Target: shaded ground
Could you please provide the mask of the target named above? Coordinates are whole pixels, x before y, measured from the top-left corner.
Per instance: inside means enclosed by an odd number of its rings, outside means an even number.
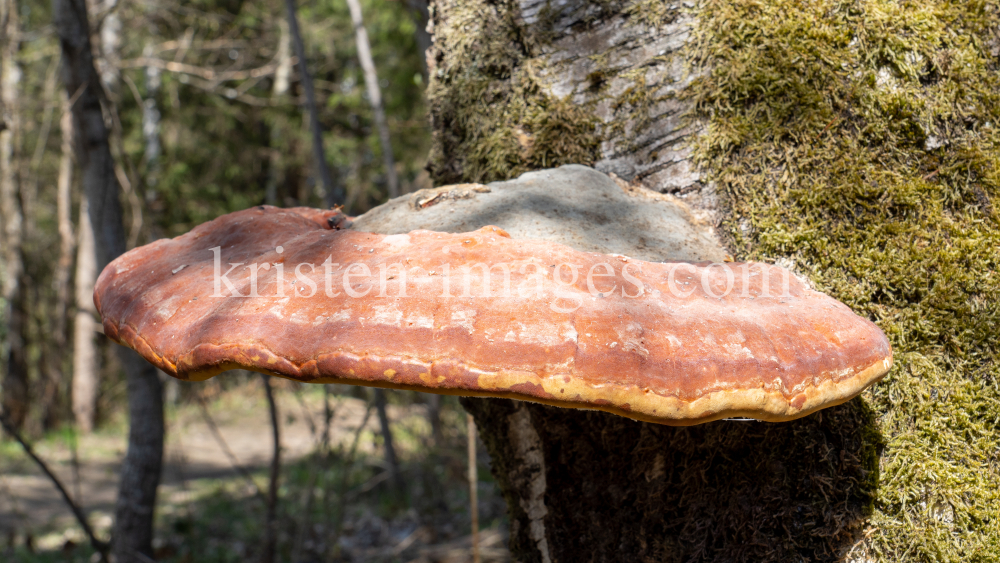
[[[443,443],[434,445],[425,404],[413,404],[414,395],[399,394],[389,409],[406,489],[398,492],[390,484],[374,410],[367,417],[368,401],[345,395],[331,395],[330,448],[320,449],[324,417],[323,388],[282,384],[277,397],[282,420],[283,465],[278,544],[281,561],[462,561],[472,559],[465,454],[464,415],[456,403],[446,401],[442,409]],[[265,507],[254,487],[265,489],[272,445],[267,408],[256,379],[240,388],[223,393],[208,404],[208,411],[237,464],[247,470],[242,474],[223,450],[196,400],[168,410],[167,446],[159,500],[157,547],[160,561],[242,561],[256,554]],[[87,560],[83,536],[54,487],[12,443],[0,446],[0,531],[6,560]],[[73,465],[72,434],[51,435],[37,445],[38,451],[85,508],[102,538],[108,536],[117,484],[117,472],[125,447],[125,427],[113,422],[100,432],[77,439],[77,471]],[[507,561],[503,502],[491,481],[486,456],[479,457],[481,549],[484,561]]]

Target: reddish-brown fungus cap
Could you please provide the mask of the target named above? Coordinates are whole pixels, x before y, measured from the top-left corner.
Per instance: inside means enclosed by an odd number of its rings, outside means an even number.
[[[875,325],[832,298],[808,289],[786,270],[762,264],[653,263],[578,251],[550,242],[511,239],[496,226],[461,235],[422,231],[390,236],[327,228],[336,213],[259,207],[221,217],[175,239],[158,241],[126,253],[108,266],[97,281],[95,296],[107,336],[134,349],[171,376],[199,381],[229,369],[244,368],[307,382],[336,382],[454,394],[516,398],[567,407],[599,409],[642,420],[685,426],[736,415],[774,421],[791,419],[848,400],[889,371],[892,356],[888,340]],[[254,270],[257,297],[250,296]]]

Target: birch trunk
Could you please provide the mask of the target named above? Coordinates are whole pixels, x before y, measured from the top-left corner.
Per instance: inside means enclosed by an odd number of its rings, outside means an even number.
[[[82,0],[53,0],[53,14],[63,56],[63,81],[68,95],[76,100],[72,107],[83,186],[88,202],[88,215],[93,226],[98,268],[102,268],[125,250],[126,243],[118,184],[110,151],[108,134],[101,108],[101,84],[94,64],[86,3]],[[154,368],[129,349],[119,348],[120,356],[127,375],[129,426],[128,450],[122,465],[114,520],[112,554],[118,563],[148,560],[152,558],[153,519],[162,462],[164,427],[161,383]]]
[[[280,34],[277,57],[278,61],[278,66],[276,70],[272,90],[273,99],[279,100],[287,94],[289,87],[292,67],[291,62],[291,40],[288,21],[284,20],[279,21]],[[283,172],[283,164],[280,152],[272,148],[270,152],[268,174],[265,190],[265,203],[269,205],[276,205],[278,200],[277,195],[277,188],[279,180]],[[281,128],[276,124],[271,127],[269,144],[273,145],[275,140],[281,135]]]
[[[72,408],[77,428],[86,434],[93,430],[96,418],[96,406],[99,388],[100,360],[97,347],[96,337],[99,325],[96,319],[97,313],[93,303],[93,294],[97,273],[96,252],[94,234],[90,219],[88,201],[86,195],[82,194],[80,199],[77,256],[75,279],[75,296],[76,310],[74,319],[72,398]]]
[[[19,45],[18,7],[15,0],[3,0],[0,6],[0,21],[2,36],[0,40],[0,101],[2,105],[3,128],[0,132],[0,216],[3,220],[3,275],[2,292],[7,339],[2,349],[3,372],[1,404],[6,418],[18,429],[22,427],[28,414],[29,400],[29,388],[24,334],[27,328],[26,290],[24,286],[22,245],[24,219],[20,200],[18,176],[16,172],[16,142],[20,128],[18,109],[18,90],[20,86],[21,71],[16,61]]]
[[[61,147],[60,162],[57,183],[57,216],[60,250],[55,276],[56,300],[57,298],[54,327],[54,337],[56,349],[60,351],[66,350],[67,340],[67,318],[70,296],[70,283],[75,245],[71,215],[72,200],[73,146],[72,116],[67,97],[64,91],[61,95],[62,115],[60,120],[61,138]]]
[[[362,10],[359,0],[347,0],[351,15],[354,28],[359,60],[364,72],[367,91],[372,106],[383,154],[383,159],[386,175],[388,195],[390,199],[399,196],[399,183],[395,168],[395,164],[391,144],[391,139],[381,95],[381,88],[372,56],[366,28],[364,26]]]
[[[146,166],[145,183],[147,190],[146,196],[148,200],[155,199],[160,170],[159,158],[161,153],[160,134],[160,119],[161,115],[157,105],[157,98],[161,84],[160,69],[152,66],[146,66],[145,71],[146,97],[143,102],[142,129],[145,145],[144,158]],[[143,55],[151,57],[152,53],[147,49],[148,55]],[[160,237],[154,232],[154,240]]]
[[[868,470],[860,459],[867,416],[855,402],[786,424],[723,421],[683,429],[644,423],[601,412],[565,409],[507,400],[464,398],[461,403],[474,416],[510,513],[510,546],[515,560],[526,562],[826,560],[849,549],[862,529],[864,496],[856,485]],[[716,227],[720,212],[713,184],[706,183],[692,160],[690,141],[701,125],[685,119],[685,91],[691,80],[683,54],[694,22],[692,4],[679,2],[585,2],[440,0],[432,5],[429,100],[434,138],[429,168],[437,184],[505,180],[528,170],[578,162],[687,202],[698,219]],[[822,467],[798,452],[804,435],[812,436],[831,464]],[[822,550],[794,543],[812,529],[824,531]],[[828,485],[824,490],[802,485],[803,475],[820,475]]]

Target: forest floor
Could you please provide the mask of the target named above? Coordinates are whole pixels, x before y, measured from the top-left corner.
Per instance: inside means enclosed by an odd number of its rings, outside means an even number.
[[[464,413],[454,400],[445,400],[442,410],[443,431],[440,445],[433,442],[425,404],[414,402],[415,394],[391,395],[388,409],[403,477],[403,491],[391,486],[376,414],[359,390],[336,386],[335,392],[349,392],[325,396],[321,388],[279,382],[276,395],[281,420],[282,478],[278,516],[278,561],[471,561],[471,549]],[[260,492],[266,493],[272,450],[270,418],[259,380],[253,377],[244,385],[215,394],[204,409],[193,399],[167,408],[167,444],[159,493],[156,548],[158,561],[246,561],[258,553],[265,507]],[[54,486],[11,440],[0,443],[0,544],[4,561],[87,561],[91,554],[83,535]],[[87,512],[100,537],[109,537],[120,464],[126,447],[124,422],[111,420],[95,433],[77,437],[65,431],[48,435],[35,447]],[[479,473],[480,550],[484,561],[507,561],[505,506],[488,471],[488,458],[480,442],[478,463]],[[322,447],[326,400],[332,409],[329,448]],[[222,441],[211,431],[214,422]]]

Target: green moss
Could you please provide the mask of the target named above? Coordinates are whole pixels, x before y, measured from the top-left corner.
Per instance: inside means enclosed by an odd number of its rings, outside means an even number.
[[[887,378],[862,396],[876,416],[875,428],[886,444],[879,454],[879,476],[867,538],[858,549],[879,561],[1000,561],[1000,363],[1000,221],[996,207],[1000,192],[1000,77],[995,54],[1000,15],[996,2],[780,0],[707,0],[699,9],[692,50],[697,66],[709,69],[690,88],[697,114],[709,121],[707,132],[698,142],[698,158],[724,192],[729,212],[724,229],[738,258],[770,260],[787,256],[822,289],[878,323],[894,342],[895,366]]]
[[[673,22],[679,17],[680,13],[678,4],[661,0],[639,0],[626,7],[625,12],[627,15],[653,28],[658,28]]]
[[[600,140],[597,130],[598,120],[587,111],[566,100],[548,95],[540,86],[529,53],[547,40],[543,34],[531,30],[546,30],[549,11],[544,12],[539,23],[527,30],[519,26],[514,19],[514,6],[498,7],[471,2],[458,4],[449,11],[449,25],[435,29],[436,41],[442,44],[437,71],[428,93],[435,129],[435,137],[430,159],[434,183],[483,182],[510,179],[530,170],[569,164],[591,164],[597,159]]]

